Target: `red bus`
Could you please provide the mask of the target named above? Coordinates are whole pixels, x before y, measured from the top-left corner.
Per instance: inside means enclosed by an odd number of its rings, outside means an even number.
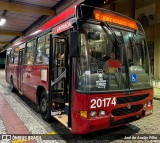
[[[153,88],[151,82],[151,74],[149,57],[144,30],[139,22],[118,13],[103,9],[82,5],[74,5],[61,13],[30,34],[16,42],[7,49],[6,76],[6,80],[10,85],[11,91],[17,90],[22,94],[26,96],[37,105],[37,110],[41,115],[44,120],[49,121],[53,117],[70,129],[73,134],[83,134],[95,131],[118,126],[140,119],[148,115],[152,114],[153,108]]]

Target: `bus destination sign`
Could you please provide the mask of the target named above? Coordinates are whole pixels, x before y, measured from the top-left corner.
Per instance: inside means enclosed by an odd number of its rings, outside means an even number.
[[[103,21],[112,23],[120,25],[134,29],[138,30],[136,29],[138,29],[136,22],[132,20],[128,19],[124,17],[121,17],[121,16],[110,13],[105,12],[95,9],[94,12],[94,16],[96,20],[101,20]]]

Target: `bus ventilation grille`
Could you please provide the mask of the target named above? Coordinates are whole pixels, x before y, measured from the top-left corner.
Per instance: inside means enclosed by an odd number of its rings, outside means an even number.
[[[148,97],[150,95],[148,94],[144,94],[142,95],[130,96],[117,98],[117,104],[122,104],[126,103],[135,102],[142,100]]]
[[[131,117],[127,118],[126,118],[119,120],[115,122],[111,122],[111,126],[120,125],[120,124],[124,124],[134,121],[138,119],[136,116]]]
[[[120,116],[129,114],[134,113],[140,111],[143,107],[143,105],[139,104],[141,105],[134,105],[130,107],[132,108],[129,109],[126,107],[116,109],[112,110],[112,115],[116,116]]]

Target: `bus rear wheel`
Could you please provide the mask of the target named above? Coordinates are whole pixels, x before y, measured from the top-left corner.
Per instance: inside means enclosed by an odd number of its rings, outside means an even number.
[[[51,118],[51,114],[49,106],[49,99],[48,95],[47,95],[45,90],[43,90],[41,94],[40,103],[40,112],[42,117],[45,121],[50,122]]]
[[[11,76],[10,81],[10,88],[11,92],[15,92],[14,83],[13,82],[13,78]]]

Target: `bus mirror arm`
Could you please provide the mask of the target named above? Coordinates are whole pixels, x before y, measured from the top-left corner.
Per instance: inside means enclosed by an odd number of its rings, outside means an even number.
[[[78,55],[78,44],[79,46],[78,42],[79,32],[77,31],[72,31],[71,33],[70,31],[69,42],[69,53],[70,57],[74,58],[72,57],[78,57],[79,53]]]
[[[77,25],[78,20],[76,19],[78,18],[72,18],[71,20],[71,24],[72,26]]]

